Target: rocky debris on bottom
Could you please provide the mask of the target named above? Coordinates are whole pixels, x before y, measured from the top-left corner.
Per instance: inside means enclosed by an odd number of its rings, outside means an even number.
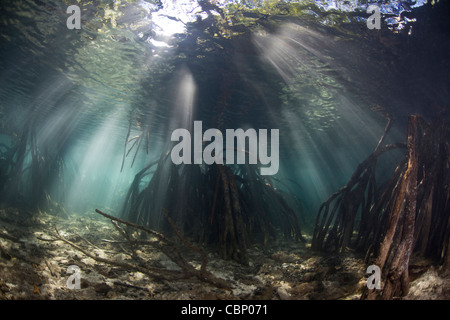
[[[65,217],[58,217],[41,212],[33,213],[9,208],[0,210],[0,299],[51,299],[58,300],[77,299],[81,300],[126,299],[141,300],[147,299],[170,300],[182,299],[199,300],[214,299],[231,300],[236,299],[289,300],[312,299],[358,299],[367,280],[366,267],[362,260],[350,252],[331,256],[314,254],[304,243],[280,240],[274,241],[269,248],[255,245],[248,249],[249,265],[245,266],[233,261],[220,259],[216,253],[208,253],[207,270],[215,276],[228,282],[231,287],[223,289],[193,277],[170,280],[152,278],[141,272],[103,263],[84,254],[69,244],[54,239],[56,230],[61,236],[99,258],[108,259],[125,265],[134,264],[175,273],[181,269],[162,252],[147,246],[132,246],[119,233],[109,220],[99,216],[95,212]],[[405,299],[441,299],[449,296],[449,279],[440,277],[437,271],[431,268],[419,274],[411,284],[411,291]],[[186,261],[200,270],[201,260],[199,256],[184,248],[183,254]],[[75,266],[79,272],[79,288],[73,288],[75,273],[68,273],[69,266]]]

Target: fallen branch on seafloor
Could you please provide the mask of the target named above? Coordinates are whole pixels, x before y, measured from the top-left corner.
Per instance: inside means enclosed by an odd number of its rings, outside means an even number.
[[[56,238],[61,241],[69,245],[96,261],[99,262],[115,266],[120,267],[126,270],[133,271],[137,271],[147,275],[148,276],[155,279],[166,280],[172,280],[181,279],[186,277],[186,275],[181,274],[171,271],[159,268],[149,267],[142,267],[128,263],[116,261],[109,259],[103,258],[95,255],[91,253],[87,250],[72,242],[66,239],[61,235],[56,228]]]
[[[151,229],[117,218],[109,215],[97,209],[96,212],[109,219],[146,232],[157,237],[159,241],[153,245],[161,251],[183,270],[184,273],[189,276],[194,276],[200,280],[211,284],[217,287],[225,289],[231,289],[231,284],[224,279],[218,278],[206,270],[207,258],[206,253],[200,248],[195,247],[182,237],[179,231],[171,220],[166,210],[163,210],[168,218],[171,225],[174,229],[174,231],[186,247],[191,250],[201,254],[202,258],[202,264],[200,270],[198,270],[183,258],[180,252],[175,244],[160,233]]]
[[[155,280],[166,280],[170,281],[184,279],[191,277],[195,277],[202,281],[209,283],[217,287],[230,290],[232,285],[223,279],[218,278],[206,270],[206,262],[207,264],[206,254],[199,248],[195,247],[182,238],[181,234],[175,230],[178,236],[189,249],[201,254],[202,258],[202,264],[200,270],[196,269],[193,265],[184,259],[176,244],[160,233],[151,229],[114,217],[96,209],[96,212],[109,219],[115,224],[119,223],[145,232],[156,238],[156,241],[146,241],[145,244],[150,245],[163,253],[181,269],[181,271],[176,271],[158,267],[144,266],[126,262],[122,262],[106,258],[100,257],[83,248],[75,243],[66,239],[56,229],[56,239],[64,242],[96,261],[102,263],[122,268],[129,271],[138,271],[150,277]],[[126,237],[127,242],[133,247],[144,242],[134,241],[129,235]],[[120,232],[123,237],[125,235]]]

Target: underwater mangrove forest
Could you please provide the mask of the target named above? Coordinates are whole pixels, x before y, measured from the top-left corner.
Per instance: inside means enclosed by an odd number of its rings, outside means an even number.
[[[268,300],[331,299],[450,299],[450,44],[449,5],[447,1],[415,0],[369,1],[283,0],[178,0],[1,0],[0,11],[0,299],[264,299]],[[373,265],[380,272],[376,287],[371,286]],[[69,267],[76,271],[69,282]]]

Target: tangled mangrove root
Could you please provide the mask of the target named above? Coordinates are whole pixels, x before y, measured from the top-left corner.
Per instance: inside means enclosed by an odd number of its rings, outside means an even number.
[[[38,126],[35,121],[35,117],[31,116],[24,125],[22,132],[16,134],[8,135],[11,141],[10,144],[0,143],[0,204],[3,206],[24,206],[33,210],[64,211],[64,208],[57,204],[57,200],[63,196],[63,195],[53,191],[53,185],[57,183],[60,187],[64,185],[64,177],[63,173],[64,165],[62,145],[58,138],[66,139],[65,135],[59,136],[52,136],[52,140],[47,141],[48,145],[44,144],[42,140],[38,138]],[[63,192],[63,187],[59,191]]]
[[[165,234],[174,233],[174,224],[181,234],[202,245],[215,246],[217,251],[223,259],[233,259],[245,265],[248,264],[247,248],[249,244],[256,241],[266,244],[279,233],[297,240],[302,238],[295,211],[288,205],[287,194],[282,194],[275,189],[267,178],[260,176],[256,165],[234,170],[230,167],[218,164],[206,166],[194,165],[174,165],[168,158],[168,153],[163,153],[158,161],[151,162],[137,174],[128,192],[122,212],[122,218],[159,231]],[[170,211],[171,224],[167,219],[161,219],[161,215]],[[150,170],[156,164],[156,168],[149,180]]]
[[[348,247],[366,256],[366,262],[370,261],[382,270],[382,281],[384,285],[381,290],[371,291],[366,287],[361,299],[389,299],[406,295],[409,288],[408,268],[411,254],[415,251],[421,256],[433,259],[445,268],[450,265],[449,245],[450,231],[450,154],[448,126],[444,124],[430,125],[417,115],[411,115],[408,121],[407,155],[398,165],[389,181],[380,187],[376,187],[374,174],[377,156],[392,148],[388,146],[381,147],[380,142],[375,150],[357,169],[347,184],[322,204],[317,217],[312,244],[312,249],[320,251],[334,251],[341,252]],[[359,232],[354,236],[354,230],[357,226],[356,218],[359,218]],[[330,206],[334,204],[330,212]]]
[[[382,146],[382,144],[391,126],[391,121],[389,118],[384,133],[372,154],[367,157],[357,168],[346,185],[330,196],[328,200],[323,203],[319,209],[314,230],[311,246],[313,250],[324,251],[334,251],[341,252],[351,245],[351,239],[355,226],[358,212],[360,212],[360,228],[356,241],[359,247],[368,245],[373,235],[368,228],[377,224],[374,218],[381,208],[372,204],[377,200],[377,195],[379,191],[377,187],[375,173],[378,157],[390,150],[407,147],[401,143]],[[389,193],[391,184],[387,183],[387,188],[380,198],[384,200]],[[333,227],[330,226],[334,220]]]

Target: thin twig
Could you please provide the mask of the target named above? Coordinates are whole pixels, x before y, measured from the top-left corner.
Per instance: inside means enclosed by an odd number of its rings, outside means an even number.
[[[104,250],[100,248],[94,244],[90,241],[79,234],[75,232],[75,236],[76,235],[86,242],[91,245],[95,248],[99,250]]]
[[[165,242],[167,244],[173,245],[173,243],[163,235],[160,233],[151,229],[147,228],[131,222],[109,215],[97,209],[95,209],[96,212],[111,220],[116,221],[118,222],[132,227],[146,232],[151,234],[155,236],[161,241]]]

